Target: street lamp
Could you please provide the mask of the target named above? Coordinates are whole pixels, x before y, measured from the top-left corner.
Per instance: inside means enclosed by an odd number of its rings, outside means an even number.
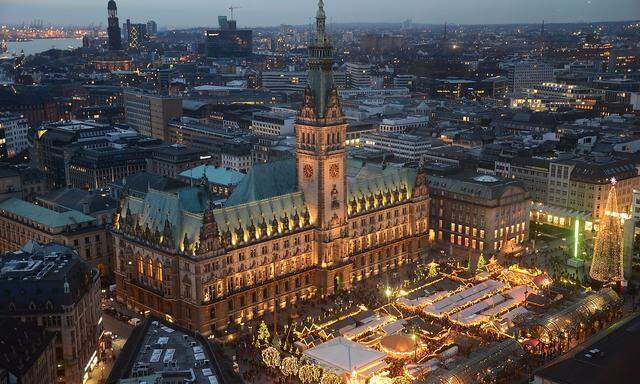
[[[391,288],[387,286],[385,290],[385,294],[388,300],[389,303],[390,301],[390,300],[392,293]]]

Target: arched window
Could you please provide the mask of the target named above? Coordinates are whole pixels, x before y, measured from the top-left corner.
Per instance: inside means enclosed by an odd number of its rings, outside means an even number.
[[[150,278],[154,277],[153,276],[153,263],[151,259],[147,259],[147,276]]]
[[[138,274],[142,275],[144,272],[144,270],[142,258],[139,254],[137,257],[136,255],[137,270]]]

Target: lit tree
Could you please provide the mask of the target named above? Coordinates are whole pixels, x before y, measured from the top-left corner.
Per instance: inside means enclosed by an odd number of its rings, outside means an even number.
[[[437,264],[433,262],[432,261],[429,265],[429,268],[428,277],[435,277],[437,274]]]
[[[471,260],[469,257],[467,264],[467,270],[470,272],[472,268],[471,261]]]
[[[340,377],[333,373],[327,372],[325,372],[322,376],[320,380],[320,384],[344,384],[344,381]]]
[[[370,381],[369,379],[369,384],[393,384],[395,380],[389,377],[389,373],[388,371],[384,371],[371,377]]]
[[[482,269],[486,266],[486,262],[484,256],[481,254],[478,260],[477,267],[478,270]]]
[[[283,374],[287,377],[294,375],[296,375],[298,371],[298,361],[296,357],[290,356],[283,359],[280,367]]]
[[[411,384],[412,380],[405,376],[400,376],[393,378],[393,384]]]
[[[263,361],[268,367],[273,368],[278,367],[280,364],[280,354],[276,348],[272,347],[268,347],[262,351],[262,357]]]
[[[304,364],[299,368],[298,372],[298,376],[300,380],[303,384],[310,384],[317,381],[320,375],[315,374],[320,371],[316,369],[313,365],[309,364]]]
[[[590,271],[590,275],[593,279],[604,283],[621,281],[624,277],[623,266],[623,231],[620,213],[618,209],[616,188],[615,187],[615,179],[613,179],[611,188],[608,195],[604,213],[600,218],[600,228],[596,236],[594,243],[593,259]]]
[[[269,341],[270,337],[270,334],[267,326],[265,322],[263,320],[259,325],[257,339],[256,337],[255,344],[255,348],[259,348],[263,345],[267,345]]]

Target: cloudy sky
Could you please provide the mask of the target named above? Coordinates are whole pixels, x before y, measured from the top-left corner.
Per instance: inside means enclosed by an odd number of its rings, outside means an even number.
[[[397,22],[408,19],[421,23],[441,23],[445,22],[466,24],[495,23],[537,23],[544,19],[548,22],[603,21],[640,19],[640,0],[325,0],[329,22]],[[236,12],[239,26],[267,26],[283,24],[300,24],[309,22],[316,6],[316,0],[117,0],[120,20],[129,18],[133,21],[140,22],[152,19],[157,21],[160,27],[211,26],[217,25],[217,16],[228,14],[228,5],[241,6]],[[106,24],[106,0],[0,0],[0,23],[20,23],[40,19],[48,23],[65,24]]]

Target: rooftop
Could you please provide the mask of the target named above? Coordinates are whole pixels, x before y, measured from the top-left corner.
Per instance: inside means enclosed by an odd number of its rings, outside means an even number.
[[[47,331],[40,327],[31,325],[11,319],[0,319],[0,366],[10,372],[14,375],[20,377],[30,370],[50,344],[54,342],[55,334]]]
[[[71,209],[60,211],[56,211],[16,198],[12,198],[0,203],[0,214],[8,213],[31,220],[48,227],[55,228],[71,225],[76,225],[93,222],[95,218],[78,211]]]
[[[222,377],[222,373],[209,342],[201,336],[155,317],[145,319],[144,323],[135,329],[125,345],[106,382],[115,384],[125,382],[139,383],[152,381],[144,378],[171,378],[181,382],[185,382],[203,384],[232,382]]]
[[[41,244],[30,241],[17,251],[4,254],[0,259],[0,291],[4,291],[0,298],[0,313],[11,313],[16,315],[33,312],[48,312],[61,311],[63,306],[72,305],[83,296],[98,277],[98,272],[90,267],[88,263],[80,258],[72,248],[57,243]]]
[[[180,173],[179,176],[193,180],[200,179],[205,175],[209,183],[228,186],[237,185],[246,175],[240,172],[230,169],[206,165],[201,165],[194,168],[188,169]]]

